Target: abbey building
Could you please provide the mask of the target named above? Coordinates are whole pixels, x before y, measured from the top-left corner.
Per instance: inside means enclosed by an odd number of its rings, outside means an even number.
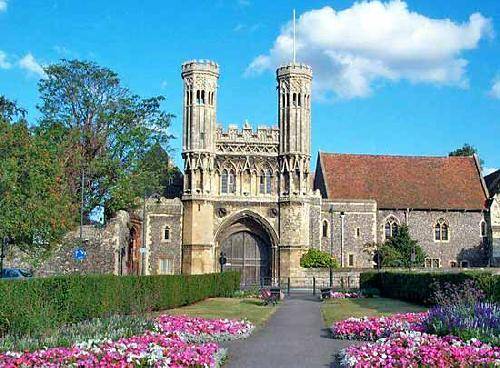
[[[94,263],[101,263],[106,270],[100,271],[121,274],[207,273],[220,271],[219,258],[223,252],[229,261],[225,268],[241,270],[244,284],[252,284],[292,277],[304,277],[306,270],[300,267],[300,256],[310,248],[319,248],[333,254],[344,268],[373,268],[373,255],[366,251],[366,244],[382,242],[396,233],[402,224],[408,224],[411,234],[427,253],[426,268],[482,267],[500,264],[500,210],[497,175],[488,189],[476,157],[423,157],[341,154],[321,152],[315,158],[315,172],[311,172],[311,87],[313,72],[309,66],[294,63],[279,67],[276,72],[277,125],[272,127],[260,126],[253,129],[247,122],[240,128],[233,125],[224,130],[217,120],[219,65],[210,61],[189,61],[182,65],[181,75],[184,86],[182,156],[184,161],[182,195],[175,199],[149,198],[143,212],[142,207],[132,213],[121,213],[109,223],[101,240],[89,240],[89,257],[81,267],[90,269]],[[332,146],[327,149],[335,149],[335,137],[331,137]]]

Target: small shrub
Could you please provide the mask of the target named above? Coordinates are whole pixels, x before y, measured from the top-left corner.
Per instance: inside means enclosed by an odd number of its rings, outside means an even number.
[[[335,258],[334,258],[328,253],[315,248],[311,248],[301,257],[300,262],[301,267],[308,268],[338,268],[338,264]]]

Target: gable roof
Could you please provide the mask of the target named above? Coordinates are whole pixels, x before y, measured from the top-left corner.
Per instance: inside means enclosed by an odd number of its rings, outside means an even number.
[[[500,193],[500,169],[499,169],[488,175],[484,177],[485,182],[488,189],[492,197],[493,196],[497,193]]]
[[[323,153],[319,152],[319,164],[316,170],[318,180],[315,181],[315,188],[320,189],[324,197],[331,199],[348,199],[363,200],[372,199],[376,200],[379,208],[448,209],[481,210],[485,208],[488,195],[483,183],[477,160],[474,156],[464,157],[425,157]]]

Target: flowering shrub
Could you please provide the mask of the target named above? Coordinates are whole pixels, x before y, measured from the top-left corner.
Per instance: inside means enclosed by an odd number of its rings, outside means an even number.
[[[373,317],[351,318],[343,321],[335,322],[332,326],[331,330],[334,338],[345,339],[353,339],[373,341],[382,337],[387,337],[397,332],[410,331],[424,331],[423,322],[428,314],[427,313],[416,313],[396,314],[385,317]]]
[[[472,340],[467,343],[450,336],[443,338],[424,333],[422,332],[396,332],[389,338],[380,339],[376,342],[347,348],[341,354],[341,365],[345,367],[416,367],[461,367],[498,366],[500,362],[500,348],[492,347],[477,340]]]
[[[185,341],[196,342],[218,341],[218,342],[241,338],[245,338],[249,336],[254,329],[254,325],[246,321],[238,321],[226,319],[205,319],[196,317],[163,315],[157,318],[155,324],[156,331],[168,335],[177,335]]]
[[[248,322],[217,319],[211,320],[181,316],[169,316],[165,315],[157,318],[154,325],[154,331],[147,331],[140,335],[122,338],[115,341],[108,339],[93,339],[77,343],[70,347],[61,347],[37,350],[33,352],[12,352],[0,353],[0,366],[8,368],[77,367],[87,368],[98,367],[114,367],[121,368],[144,367],[168,367],[172,368],[191,367],[220,367],[226,354],[225,349],[221,349],[214,341],[219,341],[247,337],[253,330],[254,326]]]
[[[337,292],[331,291],[330,294],[330,298],[335,299],[357,298],[359,298],[363,297],[362,295],[355,292]]]
[[[214,367],[219,366],[224,353],[216,344],[212,343],[197,345],[188,343],[178,338],[171,338],[158,334],[148,333],[144,335],[121,339],[114,342],[110,341],[94,346],[76,346],[69,348],[54,348],[27,353],[8,353],[0,356],[0,363],[2,367],[10,368],[19,367],[64,367],[68,366],[85,367],[178,367]]]
[[[490,343],[494,345],[500,345],[500,307],[497,303],[479,302],[471,305],[461,305],[461,304],[442,306],[438,306],[431,309],[428,316],[425,321],[425,325],[428,332],[434,333],[440,336],[449,335],[457,336],[465,340],[476,338],[484,342]]]

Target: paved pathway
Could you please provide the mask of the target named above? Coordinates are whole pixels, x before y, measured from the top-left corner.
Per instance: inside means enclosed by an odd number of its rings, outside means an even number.
[[[324,328],[320,310],[321,303],[318,298],[311,295],[296,295],[287,298],[279,308],[268,321],[265,327],[261,328],[247,339],[234,341],[227,344],[229,351],[229,361],[224,367],[232,368],[265,367],[279,368],[284,367],[290,368],[295,367],[334,367],[335,355],[341,349],[354,343],[352,341],[340,340],[335,340],[329,337],[329,331]]]

